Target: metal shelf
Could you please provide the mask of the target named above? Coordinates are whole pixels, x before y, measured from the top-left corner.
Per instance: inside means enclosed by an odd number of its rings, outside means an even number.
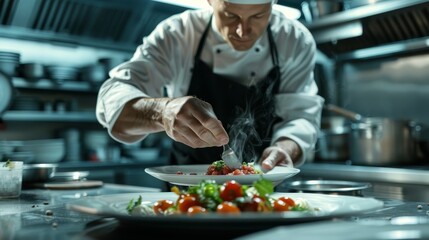
[[[49,122],[53,121],[58,122],[97,122],[95,112],[90,111],[86,112],[54,112],[32,111],[17,111],[8,111],[3,114],[2,119],[5,121],[29,121],[36,122],[34,121],[43,122]]]
[[[31,89],[54,90],[66,91],[89,92],[95,92],[99,89],[88,82],[82,81],[65,81],[62,83],[58,83],[52,80],[48,79],[42,79],[33,81],[29,81],[23,78],[16,77],[12,79],[13,86],[17,88],[27,89]]]

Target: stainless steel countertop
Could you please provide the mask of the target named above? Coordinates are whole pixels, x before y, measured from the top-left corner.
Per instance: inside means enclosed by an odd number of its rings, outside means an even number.
[[[387,183],[408,184],[424,185],[429,186],[429,166],[413,166],[391,167],[361,166],[338,163],[306,163],[300,167],[300,175],[306,177],[306,176],[324,178],[333,178],[358,181],[381,182]]]
[[[208,232],[202,233],[195,229],[196,234],[192,235],[188,232],[170,232],[166,229],[160,231],[160,225],[155,229],[125,228],[112,218],[103,218],[98,216],[85,214],[66,209],[66,203],[88,196],[95,196],[122,193],[145,192],[159,191],[159,189],[140,187],[112,184],[105,184],[100,187],[85,189],[55,190],[43,189],[24,189],[20,197],[13,199],[0,199],[0,239],[12,239],[16,240],[25,239],[39,240],[52,239],[72,239],[76,240],[85,239],[120,239],[125,236],[141,236],[149,231],[161,238],[166,234],[193,239],[191,235],[198,239]],[[380,219],[391,219],[392,217],[407,216],[414,216],[427,217],[427,212],[429,212],[429,205],[424,202],[410,202],[393,199],[381,199],[385,204],[383,208],[356,216],[347,217],[342,220],[347,221],[353,221],[357,219],[373,218]],[[249,234],[250,232],[241,232],[231,229],[223,234],[230,234],[226,239]]]
[[[17,239],[17,236],[29,229],[36,227],[41,227],[46,232],[42,234],[36,234],[34,239],[66,239],[68,238],[53,236],[55,237],[46,237],[52,234],[67,234],[68,231],[74,231],[78,232],[85,228],[86,223],[99,219],[98,217],[81,214],[66,209],[65,204],[77,199],[83,198],[87,196],[95,196],[111,194],[142,192],[158,192],[162,190],[153,188],[113,184],[109,183],[104,183],[101,187],[57,190],[39,188],[29,189],[23,189],[19,198],[0,199],[0,239]]]
[[[363,191],[364,196],[378,198],[397,199],[407,201],[422,201],[429,202],[429,166],[412,166],[390,167],[364,166],[353,165],[345,163],[333,163],[309,162],[299,167],[301,172],[278,186],[281,191],[288,191],[287,186],[287,182],[306,180],[335,180],[371,183],[371,187]]]

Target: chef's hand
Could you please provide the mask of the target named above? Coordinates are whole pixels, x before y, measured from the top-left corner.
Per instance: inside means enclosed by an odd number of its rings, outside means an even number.
[[[193,148],[200,148],[216,146],[221,146],[227,144],[229,140],[228,136],[222,125],[221,121],[217,119],[210,104],[194,97],[187,96],[170,100],[166,105],[162,113],[162,121],[166,132],[173,140],[181,142]]]
[[[294,160],[296,162],[299,158],[302,153],[300,147],[293,141],[289,139],[282,139],[278,141],[273,145],[269,147],[264,150],[261,156],[260,160],[261,166],[263,171],[269,171],[277,165],[290,167],[294,167]]]

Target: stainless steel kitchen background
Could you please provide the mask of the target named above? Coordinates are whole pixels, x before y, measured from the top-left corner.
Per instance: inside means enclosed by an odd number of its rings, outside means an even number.
[[[279,4],[299,9],[301,13],[299,20],[307,26],[314,36],[318,47],[318,58],[315,74],[320,93],[326,101],[357,112],[365,116],[371,116],[415,120],[424,127],[429,124],[429,113],[427,105],[429,98],[429,1],[425,0],[304,0],[278,0]],[[186,8],[154,1],[120,0],[1,0],[0,5],[0,51],[20,52],[20,63],[38,63],[48,66],[66,66],[81,70],[88,66],[103,63],[107,58],[113,62],[120,62],[130,57],[138,43],[163,19]],[[1,117],[0,141],[6,141],[63,138],[77,129],[82,147],[79,161],[71,161],[65,156],[59,163],[63,170],[75,170],[90,169],[93,178],[122,183],[150,186],[157,185],[152,178],[143,176],[142,169],[147,166],[164,163],[153,157],[138,157],[145,152],[150,155],[151,150],[162,149],[154,154],[165,157],[168,152],[168,140],[162,135],[157,135],[136,146],[123,146],[111,141],[105,141],[106,133],[95,120],[94,109],[98,86],[81,77],[59,84],[49,79],[30,81],[17,73],[10,77],[15,91],[14,102],[21,97],[40,100],[41,108],[36,111],[21,111],[13,108],[13,103]],[[93,159],[87,149],[92,147],[84,144],[87,135],[102,142],[102,147],[120,149],[120,156],[108,157],[117,151],[100,153],[104,157],[97,156]],[[313,165],[302,169],[302,176],[308,178],[335,178],[330,171],[313,173]],[[64,112],[48,112],[52,108],[64,102],[75,107]],[[364,180],[372,174],[374,167],[369,171],[360,171],[353,180]],[[424,168],[424,173],[428,172],[429,160],[427,156],[418,168]],[[407,170],[416,168],[414,163],[410,165],[392,167]],[[426,182],[411,182],[426,187]],[[429,137],[426,132],[422,138],[429,142]],[[324,169],[325,165],[319,164],[315,169]],[[310,163],[318,163],[317,159],[308,159]],[[329,111],[323,116],[332,115]]]

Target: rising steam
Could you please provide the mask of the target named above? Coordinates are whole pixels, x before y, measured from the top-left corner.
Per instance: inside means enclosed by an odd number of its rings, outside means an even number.
[[[245,109],[237,108],[238,117],[236,117],[230,126],[229,131],[230,145],[240,159],[240,160],[248,163],[257,161],[261,153],[256,151],[257,148],[262,146],[264,142],[270,141],[271,137],[268,133],[275,118],[274,115],[274,101],[272,92],[275,81],[273,81],[263,86],[251,86],[249,95],[247,99]]]

